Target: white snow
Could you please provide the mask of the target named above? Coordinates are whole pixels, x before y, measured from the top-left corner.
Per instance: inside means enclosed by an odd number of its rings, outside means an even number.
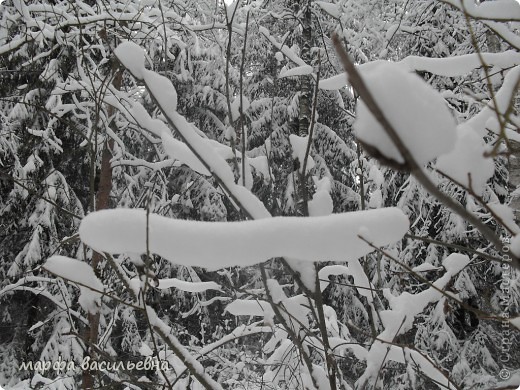
[[[317,390],[331,390],[330,384],[327,373],[326,372],[323,367],[316,364],[312,364],[312,376],[316,383],[318,387]]]
[[[268,326],[260,326],[256,324],[247,325],[243,324],[244,325],[240,325],[231,332],[225,336],[218,340],[212,343],[206,345],[197,351],[198,355],[202,356],[229,342],[242,337],[255,334],[264,333],[272,333],[272,328]]]
[[[518,234],[511,238],[510,245],[510,249],[515,256],[519,257],[520,255],[520,234]]]
[[[230,266],[248,266],[276,257],[287,257],[309,261],[344,261],[361,257],[374,250],[358,236],[359,227],[363,226],[368,232],[373,244],[379,246],[390,244],[400,239],[408,229],[409,223],[407,217],[397,208],[381,209],[307,218],[289,217],[279,217],[239,222],[200,222],[171,219],[154,214],[149,215],[149,250],[167,259],[176,264],[202,267],[213,270]],[[146,241],[146,210],[117,209],[98,211],[87,216],[82,220],[79,230],[81,240],[96,251],[111,253],[145,253],[147,248]]]
[[[161,138],[164,149],[171,158],[175,159],[188,166],[195,171],[206,176],[211,176],[211,174],[185,143],[174,138],[165,123],[158,119],[152,119],[144,107],[139,102],[133,102],[127,109],[132,117],[138,125],[152,134]],[[108,99],[109,102],[122,110],[126,109],[116,100]],[[148,79],[153,79],[153,77],[148,77]],[[175,98],[172,94],[171,99]],[[147,164],[144,161],[142,163]],[[169,164],[167,161],[165,164]]]
[[[315,264],[310,262],[286,257],[285,260],[292,270],[299,274],[301,281],[304,285],[310,291],[314,292],[316,287],[316,271]]]
[[[510,323],[518,329],[520,330],[520,315],[509,320]],[[520,382],[520,377],[519,380],[518,382]]]
[[[313,70],[312,66],[308,65],[303,65],[305,66],[300,66],[289,69],[282,68],[278,77],[280,78],[298,76],[302,76],[312,74]]]
[[[385,40],[387,40],[387,41],[391,39],[399,29],[400,28],[400,24],[393,24],[388,28],[386,33],[385,36]]]
[[[336,75],[329,78],[320,80],[318,85],[320,89],[327,90],[337,90],[347,86],[348,82],[346,73],[342,73],[337,75]]]
[[[129,107],[124,107],[117,98],[110,99],[106,97],[105,101],[110,104],[118,108],[122,111],[128,110],[130,116],[135,122],[138,125],[152,134],[159,137],[164,133],[172,134],[168,128],[165,123],[158,119],[152,119],[144,107],[138,102],[128,103]]]
[[[211,174],[195,155],[188,147],[186,144],[172,137],[170,134],[163,132],[161,137],[164,148],[167,153],[170,157],[180,161],[199,173],[206,176],[211,176]]]
[[[191,124],[181,115],[175,111],[177,96],[172,83],[166,78],[144,68],[144,52],[134,44],[127,43],[123,47],[118,58],[125,67],[132,67],[134,77],[144,81],[148,90],[157,102],[168,123],[178,132],[185,143],[201,163],[198,167],[203,172],[202,166],[219,179],[234,201],[239,202],[247,213],[254,219],[271,217],[269,213],[261,201],[247,189],[239,185],[235,184],[233,172],[227,163],[213,147],[211,143],[201,137],[197,128]],[[150,124],[147,114],[140,110],[139,114]],[[190,157],[187,163],[196,164]],[[160,129],[159,134],[165,133],[165,129]]]
[[[332,214],[333,208],[333,203],[332,199],[330,195],[331,187],[331,182],[328,177],[324,177],[320,180],[316,180],[313,176],[317,189],[312,198],[308,203],[308,210],[310,216],[323,216],[327,215]]]
[[[385,181],[385,179],[383,174],[376,165],[371,165],[369,173],[368,180],[373,182],[374,185],[379,186],[379,187],[383,185]]]
[[[359,294],[365,296],[369,302],[373,302],[373,295],[371,291],[373,288],[358,259],[348,260],[348,266],[340,265],[335,265],[323,267],[319,272],[320,283],[320,287],[322,291],[327,288],[330,283],[327,281],[329,276],[334,275],[340,275],[342,274],[351,275],[353,278]]]
[[[469,73],[475,69],[482,67],[481,59],[477,53],[443,58],[433,58],[417,56],[408,56],[398,63],[412,71],[426,71],[440,76],[453,77],[462,76]],[[488,66],[492,66],[497,69],[507,69],[520,64],[520,53],[511,50],[499,53],[481,53],[482,59]]]
[[[482,20],[483,24],[490,28],[493,32],[497,35],[512,47],[518,49],[520,46],[520,36],[505,23],[496,22],[491,20]]]
[[[161,289],[175,288],[184,291],[192,293],[198,293],[203,292],[209,290],[215,290],[220,291],[221,287],[216,283],[211,281],[209,282],[192,282],[180,280],[176,278],[172,278],[168,279],[160,279],[159,282],[158,288]]]
[[[140,349],[139,348],[139,353],[143,356],[153,356],[153,352],[151,348],[147,345],[143,343],[142,342]]]
[[[417,272],[438,271],[442,268],[434,266],[432,264],[428,263],[424,263],[420,265],[413,268],[412,271]]]
[[[497,217],[497,221],[505,226],[509,229],[515,234],[520,233],[520,227],[516,224],[515,219],[514,210],[509,206],[505,204],[493,203],[486,204],[493,212]]]
[[[434,283],[440,290],[440,285],[444,285],[449,279],[464,269],[470,262],[469,258],[465,255],[454,253],[444,259],[442,263],[447,272],[444,276]]]
[[[340,15],[340,9],[338,4],[330,3],[322,1],[316,1],[315,3],[327,13],[334,18],[339,19]]]
[[[245,187],[228,182],[228,188],[232,189],[232,194],[239,199],[241,203],[247,211],[251,214],[254,219],[261,219],[270,218],[271,216],[265,207],[265,205]]]
[[[502,20],[506,21],[513,20],[520,21],[520,5],[517,0],[498,0],[482,2],[477,5],[474,0],[443,0],[443,1],[452,5],[462,11],[465,10],[471,18],[498,20]]]
[[[439,76],[452,77],[463,76],[478,68],[482,67],[482,63],[478,54],[474,53],[443,58],[433,58],[418,56],[409,56],[396,63],[411,72],[418,71],[425,71]],[[520,64],[520,53],[513,50],[509,50],[499,53],[481,53],[482,58],[488,66],[493,66],[496,70],[503,69],[508,69]],[[319,89],[330,90],[338,90],[348,85],[348,81],[346,73],[342,73],[319,81]],[[375,61],[357,66],[360,71],[371,67],[384,61]]]
[[[302,173],[305,156],[307,147],[309,140],[309,136],[305,136],[301,137],[294,134],[290,134],[289,139],[293,152],[292,154],[293,158],[299,160],[299,172]],[[306,173],[313,168],[315,164],[313,158],[309,155],[307,159]]]
[[[375,189],[370,195],[370,199],[368,204],[368,208],[375,209],[373,208],[378,208],[382,207],[383,203],[383,197],[382,193],[380,189]]]
[[[348,266],[342,265],[330,265],[324,267],[319,271],[320,287],[321,291],[323,291],[330,285],[329,278],[331,276],[335,276],[345,274],[350,274]]]
[[[453,388],[448,379],[427,359],[416,351],[391,345],[399,334],[403,334],[412,328],[415,317],[423,311],[428,304],[438,301],[442,296],[441,292],[453,277],[463,269],[470,261],[469,256],[453,253],[444,259],[443,263],[446,273],[432,284],[437,288],[431,287],[417,294],[412,294],[405,292],[398,296],[393,296],[389,289],[384,289],[383,293],[390,306],[390,310],[385,310],[380,313],[385,330],[380,334],[370,348],[367,358],[367,368],[362,377],[356,383],[361,386],[370,376],[376,375],[386,360],[392,360],[403,363],[411,360],[420,366],[421,371],[431,378],[439,382],[449,388]]]
[[[269,163],[267,157],[268,156],[258,156],[256,157],[249,157],[247,160],[250,165],[259,173],[263,175],[264,178],[269,178],[270,174],[269,167]]]
[[[275,279],[268,279],[267,287],[271,296],[273,303],[284,309],[281,312],[282,316],[292,325],[293,329],[297,332],[303,327],[307,327],[309,323],[307,315],[310,311],[308,307],[308,297],[303,294],[287,297],[282,288]],[[247,300],[237,299],[226,307],[226,311],[236,316],[243,315],[264,317],[264,322],[266,318],[268,323],[273,319],[275,314],[270,303],[262,300]]]
[[[78,283],[81,294],[78,301],[82,308],[87,312],[94,313],[98,311],[100,306],[100,301],[104,287],[102,283],[96,276],[91,265],[81,261],[63,256],[56,255],[49,258],[45,263],[43,268],[55,275],[74,283]]]
[[[177,94],[175,89],[173,85],[169,79],[152,71],[144,69],[140,71],[143,75],[143,79],[146,84],[148,88],[154,91],[160,91],[162,92],[154,95],[155,99],[157,99],[157,103],[164,109],[168,111],[175,111],[177,108]]]
[[[224,183],[226,187],[231,193],[245,208],[254,218],[269,218],[270,214],[260,200],[245,188],[234,183],[234,176],[228,164],[211,146],[205,139],[201,138],[199,134],[194,130],[194,126],[188,123],[184,117],[175,112],[165,112],[169,120],[186,141],[202,160],[204,160],[206,166],[211,167],[210,171]],[[160,94],[161,90],[151,90],[153,95]]]
[[[241,316],[245,315],[250,316],[257,316],[262,317],[267,313],[272,312],[271,306],[268,302],[264,301],[256,300],[244,300],[238,299],[227,305],[225,310],[231,314],[235,316]]]
[[[231,104],[231,112],[232,120],[233,122],[240,118],[240,96],[236,96],[232,103]],[[242,113],[244,113],[249,109],[250,105],[249,99],[245,96],[242,96]]]
[[[481,137],[483,137],[488,133],[488,129],[492,131],[498,131],[494,125],[488,128],[491,119],[496,118],[496,113],[498,110],[503,116],[508,109],[511,101],[517,92],[517,82],[520,77],[520,66],[515,66],[514,68],[508,71],[500,88],[495,94],[495,99],[497,106],[495,107],[493,102],[489,102],[487,106],[482,109],[478,114],[469,119],[466,123],[476,130]],[[506,129],[506,133],[509,138],[520,142],[520,138],[517,132]],[[513,116],[509,119],[515,121],[515,117]]]
[[[466,124],[463,124],[457,127],[457,139],[454,149],[449,153],[439,157],[436,164],[436,168],[443,173],[467,188],[471,188],[477,195],[482,195],[487,181],[494,175],[494,163],[492,158],[488,158],[483,155],[487,149],[483,140],[472,127]]]
[[[232,0],[224,2],[226,12],[227,22],[231,23],[235,16],[237,7],[241,0]]]
[[[368,88],[381,109],[400,137],[403,143],[407,147],[418,164],[422,165],[442,154],[450,151],[455,141],[455,123],[443,99],[435,90],[416,75],[403,70],[399,65],[388,62],[379,62],[359,70]],[[376,147],[383,155],[400,163],[405,161],[393,142],[362,101],[358,101],[357,116],[354,126],[357,137],[366,144]]]
[[[300,66],[307,66],[307,64],[290,48],[286,45],[282,45],[282,44],[276,41],[276,40],[263,25],[259,27],[259,32],[263,35],[281,52],[288,58],[296,64]]]
[[[120,44],[114,51],[114,53],[119,61],[130,71],[135,78],[141,79],[144,77],[145,63],[144,50],[138,45],[133,42],[128,41]]]

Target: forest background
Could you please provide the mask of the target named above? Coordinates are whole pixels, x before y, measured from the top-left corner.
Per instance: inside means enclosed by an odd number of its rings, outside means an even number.
[[[514,0],[476,1],[392,0],[254,0],[225,4],[218,0],[39,1],[7,0],[1,4],[0,40],[0,385],[8,389],[437,389],[516,389],[520,384],[520,353],[518,349],[520,228],[516,225],[520,194],[518,87],[520,80],[520,4]],[[124,363],[124,367],[85,365],[86,362]],[[135,368],[144,359],[161,364]],[[26,365],[30,362],[53,363],[52,367]]]

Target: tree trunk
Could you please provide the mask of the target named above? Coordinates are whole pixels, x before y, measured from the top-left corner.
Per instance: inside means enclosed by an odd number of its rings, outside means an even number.
[[[109,199],[112,186],[112,170],[110,162],[112,157],[112,151],[114,144],[114,139],[107,139],[104,145],[102,155],[100,175],[99,186],[96,196],[96,210],[101,210],[109,208]],[[99,313],[88,313],[88,320],[89,324],[85,331],[84,337],[87,350],[84,356],[90,356],[91,346],[96,344],[98,339],[99,325]],[[90,369],[83,371],[83,389],[88,390],[94,389],[94,378]],[[112,83],[115,88],[120,90],[122,82],[122,71],[116,69],[114,64],[113,72],[115,72]],[[103,257],[100,253],[94,252],[92,258],[92,267],[97,274],[97,268]],[[114,108],[110,105],[107,109],[109,119],[114,113]],[[110,126],[114,132],[117,130],[113,121]]]
[[[299,123],[298,136],[306,136],[308,133],[310,123],[312,99],[311,86],[311,75],[300,76],[301,84],[299,102]],[[311,0],[305,0],[301,6],[303,15],[302,22],[303,27],[301,47],[301,58],[306,64],[311,65],[312,25]]]

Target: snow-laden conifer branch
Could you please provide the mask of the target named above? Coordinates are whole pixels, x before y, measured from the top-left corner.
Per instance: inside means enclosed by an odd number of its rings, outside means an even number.
[[[65,311],[85,324],[88,323],[87,319],[77,311],[70,308],[60,299],[52,294],[44,288],[37,288],[24,285],[27,283],[36,282],[56,283],[56,280],[51,279],[47,278],[35,277],[25,277],[17,282],[6,286],[0,291],[0,298],[5,296],[5,295],[14,293],[16,291],[27,291],[32,293],[35,295],[41,295],[46,298],[55,305],[59,308]]]
[[[478,20],[490,20],[496,22],[520,22],[520,4],[515,0],[502,0],[488,1],[478,4],[471,0],[440,0],[443,2],[450,5],[466,14],[473,19]]]
[[[508,70],[520,64],[520,53],[513,50],[509,50],[499,53],[490,53],[484,52],[479,54],[475,53],[449,57],[445,58],[433,58],[411,55],[395,63],[412,72],[426,72],[445,77],[457,77],[462,76],[482,67],[482,60],[484,60],[485,64],[497,70]],[[345,72],[320,81],[320,89],[329,90],[335,90],[343,88],[348,84],[347,73]],[[371,63],[358,65],[360,71],[375,65],[372,61]]]
[[[452,294],[448,294],[445,289],[449,282],[471,262],[468,256],[454,253],[443,260],[443,265],[446,270],[445,274],[434,283],[426,282],[431,286],[426,290],[414,295],[405,292],[396,297],[387,289],[383,290],[391,308],[380,313],[383,321],[384,331],[377,336],[369,351],[367,358],[367,368],[364,374],[359,380],[362,385],[381,368],[386,358],[404,363],[408,358],[395,346],[387,346],[387,354],[382,353],[384,343],[393,343],[399,335],[404,334],[413,326],[414,319],[431,303],[437,302],[444,295],[452,299]],[[432,363],[431,359],[415,351],[411,355],[415,355],[414,362],[420,366],[421,372],[427,375],[436,382],[447,388],[458,388],[437,366]],[[412,271],[408,266],[408,271],[418,276],[422,280],[426,280]],[[361,237],[365,242],[370,243],[367,239]],[[377,246],[372,247],[377,250]]]
[[[425,189],[438,199],[442,203],[467,220],[477,228],[485,238],[489,240],[495,247],[499,251],[503,252],[503,244],[499,237],[487,226],[482,221],[456,201],[441,191],[431,180],[426,174],[422,166],[417,162],[416,157],[412,151],[415,150],[415,145],[407,145],[403,139],[403,135],[399,133],[397,128],[388,120],[386,115],[368,88],[365,82],[344,49],[338,36],[335,33],[332,38],[337,52],[348,76],[351,84],[356,90],[370,112],[385,131],[386,135],[391,141],[390,148],[398,152],[397,158],[401,157],[401,161],[395,162],[394,157],[389,160],[387,155],[377,148],[381,145],[373,138],[373,144],[368,144],[369,150],[382,160],[407,171],[414,175],[419,182],[423,185]],[[516,255],[513,259],[512,264],[516,269],[520,269],[520,262]],[[416,123],[419,129],[422,125],[420,121]]]
[[[182,115],[176,112],[176,91],[169,80],[144,68],[144,52],[139,46],[131,42],[127,42],[120,45],[115,51],[117,57],[137,79],[142,80],[151,94],[157,102],[160,109],[170,125],[176,132],[202,165],[211,173],[230,197],[250,219],[270,217],[270,214],[262,203],[244,187],[235,184],[233,175],[226,161],[220,156],[216,152],[206,140],[202,139]]]

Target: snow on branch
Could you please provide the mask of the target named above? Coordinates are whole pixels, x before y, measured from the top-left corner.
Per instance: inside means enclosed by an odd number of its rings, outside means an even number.
[[[444,58],[434,58],[415,56],[409,56],[405,58],[398,63],[404,66],[410,71],[425,71],[436,75],[448,77],[456,77],[468,74],[474,70],[482,67],[482,60],[488,65],[498,69],[507,69],[520,64],[520,54],[516,51],[511,50],[500,53],[481,53],[482,59],[479,57],[478,53],[469,54]]]
[[[177,158],[184,158],[187,165],[191,165],[196,170],[202,173],[210,172],[229,195],[232,201],[251,219],[267,218],[271,216],[261,201],[246,188],[235,183],[233,173],[226,161],[215,149],[212,143],[200,136],[195,126],[189,123],[183,116],[176,112],[176,92],[170,80],[144,68],[144,52],[139,46],[132,42],[124,42],[117,47],[114,52],[119,61],[138,79],[144,82],[152,97],[154,98],[170,126],[174,128],[187,147],[182,146],[177,142],[164,142],[172,137],[165,129],[160,132],[167,150]],[[187,148],[192,152],[188,153]]]
[[[395,242],[403,237],[409,226],[408,218],[398,208],[388,208],[317,217],[300,218],[296,217],[277,217],[253,221],[231,222],[202,222],[171,219],[154,214],[149,214],[149,251],[167,259],[176,264],[201,267],[213,270],[231,266],[247,266],[259,263],[274,257],[286,257],[309,261],[344,261],[361,257],[372,251],[372,247],[357,236],[360,232],[376,246],[383,246]],[[81,240],[98,252],[117,253],[147,253],[146,230],[147,219],[145,210],[116,209],[118,210],[103,210],[89,215],[82,220],[79,231]]]
[[[482,137],[487,134],[488,130],[498,134],[500,133],[500,127],[497,118],[497,113],[502,117],[506,117],[509,106],[511,101],[517,93],[520,81],[520,66],[517,65],[506,74],[503,84],[495,94],[495,102],[491,101],[481,111],[466,122],[470,126]],[[506,128],[506,136],[510,139],[520,142],[520,135],[516,132]],[[516,126],[520,126],[520,121],[516,115],[509,115],[509,121],[513,122]]]
[[[490,20],[482,20],[482,23],[488,27],[493,32],[507,43],[517,50],[520,50],[520,37],[513,31],[511,31],[505,23],[501,23]]]
[[[423,311],[428,304],[436,302],[444,295],[441,292],[455,275],[456,275],[469,264],[470,260],[468,256],[454,253],[450,255],[443,260],[443,265],[447,272],[441,278],[434,282],[430,288],[418,294],[412,294],[405,292],[398,296],[393,296],[388,289],[384,289],[384,294],[390,304],[391,310],[383,311],[381,314],[385,330],[380,336],[384,339],[390,341],[400,334],[403,334],[412,328],[414,318]]]
[[[419,77],[402,69],[399,65],[389,62],[379,62],[360,69],[364,82],[398,134],[404,145],[410,152],[417,164],[422,165],[435,158],[451,150],[455,141],[455,123],[442,97],[430,86]],[[386,158],[401,164],[405,163],[405,159],[383,127],[369,109],[363,100],[359,100],[357,107],[357,116],[354,126],[357,138],[367,147],[374,148]]]
[[[498,0],[482,2],[478,4],[473,0],[440,0],[445,3],[449,4],[461,11],[468,14],[472,19],[482,19],[505,22],[520,21],[520,4],[515,0]]]
[[[77,311],[70,308],[61,298],[53,295],[45,288],[37,288],[28,286],[26,285],[35,282],[42,283],[56,283],[56,279],[30,276],[23,278],[12,284],[8,284],[0,290],[0,299],[5,295],[14,293],[16,291],[25,291],[33,293],[35,295],[39,295],[47,299],[51,302],[58,308],[73,316],[83,323],[87,324],[87,319]]]
[[[99,310],[101,297],[104,290],[103,284],[96,276],[91,266],[85,262],[63,256],[56,255],[49,258],[44,265],[45,269],[56,276],[61,277],[71,282],[78,284],[81,292],[78,302],[84,310],[91,313],[95,313]]]
[[[463,124],[457,127],[457,139],[454,149],[449,153],[439,157],[436,164],[436,168],[456,182],[471,190],[478,195],[482,195],[488,180],[493,176],[495,168],[493,159],[485,156],[485,152],[489,149],[485,145],[483,140],[475,131],[472,127],[466,124]]]
[[[247,325],[243,324],[235,328],[232,332],[221,338],[212,343],[206,345],[201,348],[197,353],[199,356],[203,356],[215,350],[223,345],[227,343],[232,342],[240,338],[262,333],[272,333],[272,328],[268,326],[261,326],[257,324],[253,324]]]
[[[497,249],[502,250],[503,245],[498,235],[477,217],[458,202],[439,189],[423,170],[424,163],[453,149],[453,145],[448,145],[448,140],[454,141],[455,137],[454,124],[449,125],[453,128],[449,131],[442,129],[438,133],[440,138],[433,141],[435,151],[425,150],[425,139],[417,139],[417,133],[426,136],[430,139],[431,131],[436,132],[436,127],[448,127],[449,112],[445,114],[447,108],[439,103],[443,101],[438,93],[428,85],[423,85],[402,71],[397,68],[391,69],[393,78],[401,79],[403,86],[399,83],[395,84],[395,80],[388,81],[376,74],[367,74],[363,77],[348,55],[337,35],[333,35],[332,39],[343,66],[349,76],[349,80],[360,96],[362,103],[358,105],[357,130],[358,136],[363,142],[364,147],[367,152],[387,165],[411,172],[424,188],[450,209],[466,219],[478,229],[482,235],[492,243]],[[406,101],[409,102],[409,95],[429,101],[441,117],[433,119],[434,126],[427,119],[432,119],[419,102],[411,102],[407,112],[395,102],[388,99],[388,93],[382,86],[391,88],[397,86],[406,95]],[[511,262],[515,268],[520,268],[519,258],[514,257]],[[364,111],[365,119],[360,122],[359,106]],[[417,122],[417,112],[427,115]],[[372,68],[382,67],[376,63],[368,67],[368,71]],[[411,127],[412,123],[418,127],[415,135]],[[417,96],[414,86],[422,92]],[[369,128],[371,120],[377,127]],[[396,110],[404,116],[400,117],[392,110]],[[384,97],[373,96],[374,92]],[[412,135],[412,139],[407,139],[408,135]],[[384,137],[378,138],[378,133]],[[507,84],[505,80],[502,88]],[[421,151],[425,151],[426,157]]]
[[[161,337],[168,346],[189,370],[204,388],[214,390],[222,390],[223,388],[208,375],[200,362],[193,356],[190,353],[179,341],[174,335],[171,328],[164,323],[157,315],[155,311],[151,308],[147,306],[146,311],[147,317],[151,326]]]
[[[315,3],[326,13],[332,17],[336,19],[339,19],[341,15],[341,11],[340,6],[341,5],[322,1],[316,1]]]
[[[298,56],[293,50],[286,45],[279,43],[269,32],[265,27],[261,26],[258,31],[267,38],[271,43],[275,47],[281,52],[288,58],[302,69],[307,69],[309,65],[305,63],[305,61]]]
[[[375,376],[384,363],[385,359],[403,363],[411,362],[437,383],[449,389],[454,388],[450,380],[424,355],[416,351],[393,344],[398,335],[404,334],[412,328],[416,316],[423,312],[429,304],[437,302],[443,296],[442,292],[455,275],[456,275],[471,262],[468,256],[460,254],[450,254],[442,263],[447,272],[426,290],[417,294],[412,294],[405,292],[398,296],[393,296],[389,289],[384,289],[384,294],[388,301],[391,309],[380,313],[385,330],[378,336],[369,351],[367,358],[367,369],[357,384],[365,383],[370,377]]]
[[[456,77],[468,74],[474,70],[482,67],[482,62],[477,53],[441,58],[432,58],[417,56],[409,56],[396,63],[400,65],[403,69],[411,72],[420,71],[428,72],[439,76],[450,77]],[[487,66],[491,66],[497,69],[507,69],[516,66],[520,64],[520,54],[516,51],[510,50],[500,53],[481,53],[482,59]],[[345,72],[326,79],[320,80],[319,85],[320,89],[329,90],[338,90],[348,85],[347,76]],[[361,73],[364,68],[368,68],[380,63],[384,63],[387,61],[377,61],[357,66]]]
[[[305,66],[300,66],[293,68],[290,69],[282,68],[278,77],[281,78],[289,77],[302,76],[312,74],[313,70],[312,66],[308,65],[303,65]]]
[[[175,288],[186,292],[197,293],[204,292],[208,290],[214,290],[221,291],[221,286],[214,282],[192,282],[180,280],[176,278],[172,278],[168,279],[159,279],[158,289],[164,289]]]

